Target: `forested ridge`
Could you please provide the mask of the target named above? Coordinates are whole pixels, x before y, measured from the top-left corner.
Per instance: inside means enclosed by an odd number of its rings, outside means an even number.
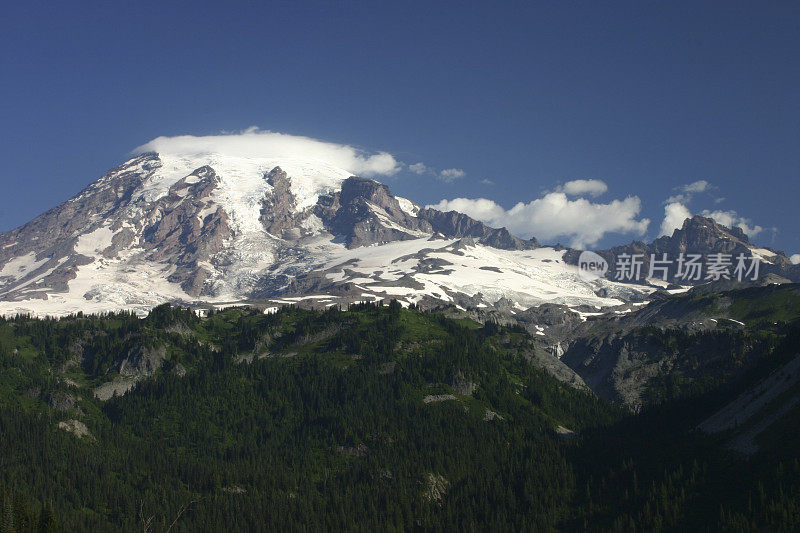
[[[727,449],[724,435],[708,436],[696,430],[696,425],[760,376],[798,353],[797,325],[785,323],[770,358],[755,361],[744,379],[691,388],[635,415],[560,382],[530,362],[533,338],[521,327],[452,319],[393,304],[354,306],[344,310],[309,311],[288,307],[272,314],[234,307],[201,319],[188,309],[160,305],[143,320],[126,313],[47,320],[19,317],[0,320],[0,531],[389,530],[615,530],[619,531],[795,529],[800,520],[800,475],[797,406],[761,438],[762,451],[746,458]],[[93,393],[107,383],[129,383],[133,389],[101,401]]]

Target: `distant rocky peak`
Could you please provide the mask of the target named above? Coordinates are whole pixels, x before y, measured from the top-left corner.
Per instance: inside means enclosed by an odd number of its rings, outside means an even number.
[[[444,212],[430,208],[420,209],[416,216],[426,221],[432,226],[433,230],[449,238],[474,237],[479,243],[501,249],[521,250],[538,248],[538,242],[534,239],[526,241],[510,234],[506,228],[497,229],[489,227],[465,214],[455,211]]]
[[[658,238],[647,248],[651,248],[653,252],[662,253],[678,254],[683,252],[704,254],[715,253],[729,253],[737,252],[750,253],[750,240],[740,227],[729,228],[720,224],[713,219],[697,215],[685,220],[681,228],[675,229],[671,236],[666,235]]]
[[[696,215],[691,218],[687,218],[680,229],[676,229],[670,238],[674,240],[676,239],[700,245],[709,243],[713,240],[725,239],[739,242],[745,244],[749,244],[749,238],[740,227],[729,228],[720,224],[713,219]]]
[[[343,206],[359,199],[363,199],[382,206],[389,203],[395,199],[388,186],[371,179],[354,176],[352,176],[343,181],[340,196],[340,202]]]
[[[216,172],[210,165],[204,165],[192,171],[190,175],[199,179],[216,179]]]
[[[410,215],[402,209],[398,200],[386,185],[367,178],[352,176],[343,182],[339,200],[341,205],[346,206],[354,203],[363,202],[367,202],[374,208],[376,207],[382,210],[391,218],[400,223],[406,223]]]

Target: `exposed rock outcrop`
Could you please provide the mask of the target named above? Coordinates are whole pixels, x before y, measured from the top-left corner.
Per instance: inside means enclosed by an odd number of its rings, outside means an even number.
[[[447,492],[449,486],[449,482],[443,475],[432,473],[426,473],[424,481],[424,487],[423,498],[428,501],[440,504]]]
[[[185,367],[180,363],[176,363],[172,369],[172,373],[175,375],[179,377],[183,377],[186,375],[187,371]]]
[[[60,411],[67,411],[75,407],[76,403],[75,397],[71,394],[64,391],[54,391],[48,395],[47,400],[48,405],[53,409]]]
[[[78,420],[72,419],[70,420],[58,422],[57,427],[74,435],[80,439],[86,438],[89,440],[95,440],[94,438],[85,424]]]
[[[115,396],[122,396],[133,388],[136,384],[139,378],[125,377],[118,377],[112,381],[104,383],[94,389],[93,393],[95,397],[102,401],[106,401]]]
[[[125,359],[119,362],[118,369],[120,375],[130,377],[138,377],[151,376],[163,365],[166,355],[166,350],[164,346],[160,346],[154,349],[150,349],[143,346],[137,346],[130,349]]]

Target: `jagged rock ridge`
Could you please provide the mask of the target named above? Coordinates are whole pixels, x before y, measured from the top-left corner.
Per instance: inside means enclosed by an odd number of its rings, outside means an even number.
[[[699,254],[705,260],[714,254],[723,254],[730,255],[735,268],[736,258],[741,254],[748,258],[755,256],[759,258],[759,276],[774,274],[796,281],[800,281],[800,266],[792,264],[784,252],[753,245],[740,227],[728,228],[712,219],[697,215],[685,220],[681,228],[674,230],[673,234],[659,237],[649,244],[639,241],[596,252],[608,262],[610,268],[606,275],[610,280],[614,277],[619,258],[624,254],[631,256],[636,254],[642,256],[641,278],[633,282],[646,283],[652,256],[659,260],[667,257],[667,282],[683,285],[694,285],[709,282],[704,275],[697,279],[678,276],[678,259],[680,255]],[[568,250],[564,257],[568,263],[577,265],[581,250]],[[656,274],[662,276],[660,269]]]

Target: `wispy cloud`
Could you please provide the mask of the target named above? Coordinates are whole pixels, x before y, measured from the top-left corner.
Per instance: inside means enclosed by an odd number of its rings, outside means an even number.
[[[692,183],[682,186],[683,192],[688,193],[697,193],[704,192],[710,189],[712,186],[708,181],[704,180],[699,180]]]
[[[694,182],[677,187],[673,189],[680,192],[670,197],[664,202],[668,204],[673,203],[680,203],[685,204],[691,201],[696,194],[707,192],[715,188],[711,183],[706,180],[699,180]]]
[[[463,169],[451,168],[442,170],[439,174],[439,179],[445,182],[449,183],[464,177],[466,174]]]
[[[418,175],[429,175],[443,182],[451,183],[464,177],[466,173],[462,168],[447,168],[440,171],[422,162],[406,165],[387,151],[369,152],[352,146],[319,140],[307,137],[269,131],[252,127],[238,132],[225,132],[215,135],[201,136],[185,135],[168,137],[164,136],[154,139],[135,149],[133,153],[155,152],[190,157],[214,153],[219,153],[237,157],[255,158],[315,160],[322,161],[356,174],[373,177],[394,175],[404,168]]]
[[[419,163],[412,164],[408,167],[410,171],[416,174],[421,175],[427,173],[429,170],[427,166],[423,163],[421,162],[417,162]]]
[[[486,178],[480,180],[480,183],[484,185],[491,186],[495,185],[495,183],[493,180]]]
[[[421,162],[408,165],[408,169],[412,172],[418,175],[430,175],[446,183],[450,183],[464,177],[466,173],[463,169],[455,168],[450,168],[439,171]]]
[[[569,181],[558,187],[557,192],[562,192],[570,196],[586,196],[586,195],[594,197],[604,194],[608,190],[608,186],[604,181],[597,179],[580,179]]]

